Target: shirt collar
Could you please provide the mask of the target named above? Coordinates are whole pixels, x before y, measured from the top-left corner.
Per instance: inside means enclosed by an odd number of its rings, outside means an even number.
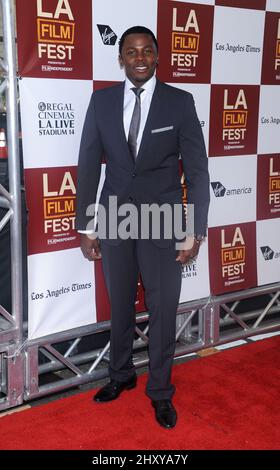
[[[154,91],[156,84],[156,77],[154,74],[150,79],[141,86],[147,93],[152,95]],[[125,82],[125,94],[128,93],[131,88],[135,87],[131,81],[126,77]]]

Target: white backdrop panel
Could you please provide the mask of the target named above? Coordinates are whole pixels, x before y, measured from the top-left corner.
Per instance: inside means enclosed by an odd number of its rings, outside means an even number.
[[[21,112],[23,142],[24,168],[30,168],[51,167],[73,165],[77,165],[81,133],[85,115],[92,91],[92,81],[82,80],[72,80],[25,78],[20,80]]]
[[[202,243],[200,249],[199,254],[196,261],[189,264],[183,269],[182,274],[182,285],[179,303],[181,303],[210,296],[209,273],[209,264],[208,249],[208,245],[207,241]]]
[[[280,239],[279,235],[280,231],[280,219],[257,221],[257,256],[258,278],[258,285],[262,285],[277,282],[279,282],[280,264]]]
[[[266,10],[268,11],[279,12],[280,12],[280,1],[278,0],[267,0]]]
[[[262,11],[216,6],[214,18],[213,51],[212,62],[212,76],[211,83],[216,84],[260,84],[262,58],[265,12]],[[248,50],[247,46],[250,46]]]
[[[118,43],[121,36],[124,31],[129,28],[136,25],[143,25],[150,29],[156,34],[157,26],[157,1],[145,0],[141,0],[141,4],[136,0],[124,0],[120,1],[112,0],[94,0],[93,5],[93,66],[94,80],[120,81],[124,79],[124,74],[118,63],[118,57],[119,51]],[[118,36],[115,45],[104,44],[99,31],[97,25],[103,25],[107,26]]]
[[[209,158],[210,187],[210,195],[211,199],[209,213],[209,227],[213,227],[253,221],[256,221],[256,188],[257,166],[257,156],[236,156],[232,157],[225,157]]]
[[[171,85],[186,91],[190,92],[193,96],[198,117],[201,124],[205,142],[206,150],[208,153],[209,141],[209,125],[210,103],[210,98],[211,88],[210,84],[189,84],[177,83],[176,84],[168,83]]]
[[[280,145],[280,87],[273,85],[262,85],[260,89],[259,123],[258,140],[258,154],[278,153]]]
[[[29,339],[32,339],[96,322],[95,299],[95,284],[93,264],[87,261],[83,256],[80,248],[29,256],[28,261],[29,287]]]

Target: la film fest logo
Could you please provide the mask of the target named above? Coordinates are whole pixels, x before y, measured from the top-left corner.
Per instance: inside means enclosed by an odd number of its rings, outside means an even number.
[[[174,81],[184,83],[187,81],[199,83],[209,83],[211,74],[214,10],[214,6],[202,4],[198,3],[194,4],[190,2],[170,0],[158,1],[158,24],[157,33],[160,50],[165,51],[160,57],[159,67],[157,72],[160,79],[166,82]]]
[[[249,85],[211,85],[211,92],[210,121],[209,146],[209,156],[242,155],[248,155],[257,153],[257,141],[258,133],[257,133],[259,117],[258,111],[259,107],[259,86]]]
[[[75,208],[76,198],[76,188],[70,172],[65,171],[60,184],[58,187],[50,182],[48,173],[43,173],[43,194],[44,216],[44,233],[49,236],[59,237],[69,235],[70,231],[75,229],[75,218],[76,212]],[[52,244],[62,240],[52,239],[48,239],[48,244]],[[67,241],[70,241],[68,237]]]
[[[71,103],[61,103],[39,102],[38,107],[38,118],[39,134],[40,136],[53,135],[62,135],[66,136],[75,134],[75,113]]]
[[[257,220],[275,218],[279,217],[280,211],[280,154],[276,154],[274,155],[259,155],[258,158],[257,183]]]
[[[245,272],[246,254],[246,246],[244,238],[240,227],[236,227],[234,232],[233,237],[228,236],[225,229],[221,229],[221,247],[222,269],[222,277],[224,281],[224,286],[229,286],[233,284],[239,283],[244,281],[243,277]]]
[[[178,10],[175,6],[173,9],[172,24],[171,66],[177,68],[177,70],[173,72],[173,77],[195,75],[193,72],[197,65],[197,60],[199,56],[200,30],[195,9],[191,9],[183,24],[179,23]]]
[[[280,18],[279,16],[278,21],[277,35],[276,44],[276,48],[275,65],[275,70],[276,72],[280,70]],[[280,75],[277,75],[277,79],[280,79]]]
[[[211,186],[214,194],[216,198],[221,198],[225,196],[235,196],[247,194],[251,194],[252,192],[252,188],[250,187],[235,188],[227,189],[222,183],[218,181],[219,182],[211,182]]]
[[[52,11],[47,10],[49,7],[48,3],[44,0],[37,0],[37,28],[38,50],[38,55],[39,59],[47,59],[49,65],[43,65],[41,70],[46,71],[57,70],[57,67],[50,64],[65,64],[65,60],[70,61],[72,60],[73,54],[75,48],[74,44],[75,34],[75,20],[70,5],[69,0],[57,0],[56,8]],[[64,67],[58,67],[58,70],[63,71]],[[66,67],[65,71],[71,70],[71,67]]]
[[[264,51],[262,65],[262,84],[279,84],[280,76],[280,14],[275,12],[269,12],[269,10],[266,14],[265,24],[264,39]]]
[[[274,167],[274,159],[270,157],[269,164],[269,204],[270,208],[272,205],[271,212],[279,212],[280,210],[280,171],[277,171]]]
[[[246,135],[247,130],[248,112],[248,107],[246,99],[245,91],[242,89],[240,89],[236,97],[232,93],[230,98],[229,95],[229,90],[225,88],[224,93],[223,118],[222,138],[224,145],[224,149],[227,150],[234,148],[244,148],[244,143]]]

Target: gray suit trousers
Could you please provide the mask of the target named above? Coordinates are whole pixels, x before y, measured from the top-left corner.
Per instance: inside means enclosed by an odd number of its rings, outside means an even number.
[[[146,393],[152,400],[169,399],[174,395],[175,387],[171,383],[171,372],[175,347],[176,321],[176,313],[178,305],[181,287],[181,263],[175,260],[176,256],[175,243],[168,247],[160,248],[150,240],[133,240],[129,239],[122,241],[118,246],[112,246],[101,240],[101,248],[103,269],[111,306],[111,321],[110,360],[109,373],[112,380],[125,381],[136,372],[132,360],[132,353],[135,325],[135,304],[137,289],[137,283],[140,272],[144,287],[146,304],[149,311],[149,343],[148,347],[149,357],[149,372]]]

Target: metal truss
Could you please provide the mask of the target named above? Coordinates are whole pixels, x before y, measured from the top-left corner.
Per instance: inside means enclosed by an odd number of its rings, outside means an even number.
[[[175,361],[188,354],[229,342],[259,334],[280,330],[280,283],[211,298],[180,304],[177,313]],[[95,325],[57,334],[28,342],[26,350],[26,385],[24,397],[28,400],[66,389],[102,379],[108,375],[107,369],[109,360],[109,342],[102,348],[93,349],[79,354],[78,350],[84,338],[110,330],[110,322],[104,322]],[[138,369],[148,364],[147,346],[148,342],[148,313],[137,315],[133,353],[133,362]],[[261,308],[244,309],[244,302],[260,297],[265,305]],[[48,383],[39,383],[48,373]],[[63,353],[61,349],[62,343],[67,344]]]
[[[277,283],[255,288],[245,291],[241,291],[212,298],[212,344],[215,345],[240,339],[257,334],[280,329],[280,283]],[[246,304],[251,301],[251,308],[249,311]],[[261,308],[258,305],[263,304]]]
[[[7,126],[8,162],[9,174],[9,193],[0,183],[0,206],[8,211],[0,222],[0,232],[10,221],[11,252],[12,302],[12,312],[8,313],[3,307],[0,307],[0,314],[2,318],[2,332],[0,329],[0,341],[7,339],[11,339],[11,336],[21,342],[22,337],[22,259],[21,226],[21,207],[19,146],[18,137],[19,133],[18,118],[17,91],[16,62],[14,19],[14,4],[9,0],[1,0],[0,5],[2,9],[4,45],[4,53],[5,57],[0,63],[4,80],[1,84],[0,93],[6,93]],[[9,335],[8,330],[15,332],[13,335]]]
[[[86,327],[79,328],[79,329],[52,335],[48,337],[35,340],[29,342],[26,349],[26,380],[25,399],[27,400],[53,392],[58,392],[67,388],[102,379],[108,375],[107,369],[109,360],[110,349],[109,337],[110,321]],[[204,342],[203,333],[205,329],[202,311],[205,305],[204,299],[202,302],[192,302],[179,307],[177,318],[177,338],[176,357],[184,354],[187,350],[184,342],[180,340],[183,331],[188,328],[193,318],[198,315],[198,331],[196,345],[198,349],[202,349]],[[136,367],[142,367],[148,364],[147,346],[148,342],[148,314],[146,313],[136,315],[135,339],[133,349],[133,361]],[[104,347],[87,351],[80,354],[77,351],[86,337],[93,335],[93,338],[100,333],[108,332],[108,340]],[[41,385],[39,380],[48,373],[48,383]],[[62,343],[67,344],[65,351],[61,352]],[[50,376],[51,372],[53,376],[53,383]],[[187,314],[189,318],[181,318]]]
[[[22,342],[22,313],[23,309],[22,292],[22,264],[21,207],[20,174],[18,110],[17,98],[16,55],[14,19],[14,2],[10,0],[0,0],[0,4],[3,26],[4,52],[4,59],[0,59],[0,68],[2,81],[0,87],[0,94],[6,94],[7,129],[8,163],[9,179],[9,192],[0,183],[0,207],[5,210],[5,215],[0,221],[0,233],[6,225],[10,223],[11,257],[12,310],[8,312],[0,305],[0,352],[1,356],[0,375],[0,409],[16,405],[22,403],[23,381],[23,373],[19,373],[20,365],[22,361],[20,350]]]
[[[0,344],[0,410],[9,408],[20,405],[23,401],[24,367],[23,357],[16,344]]]

